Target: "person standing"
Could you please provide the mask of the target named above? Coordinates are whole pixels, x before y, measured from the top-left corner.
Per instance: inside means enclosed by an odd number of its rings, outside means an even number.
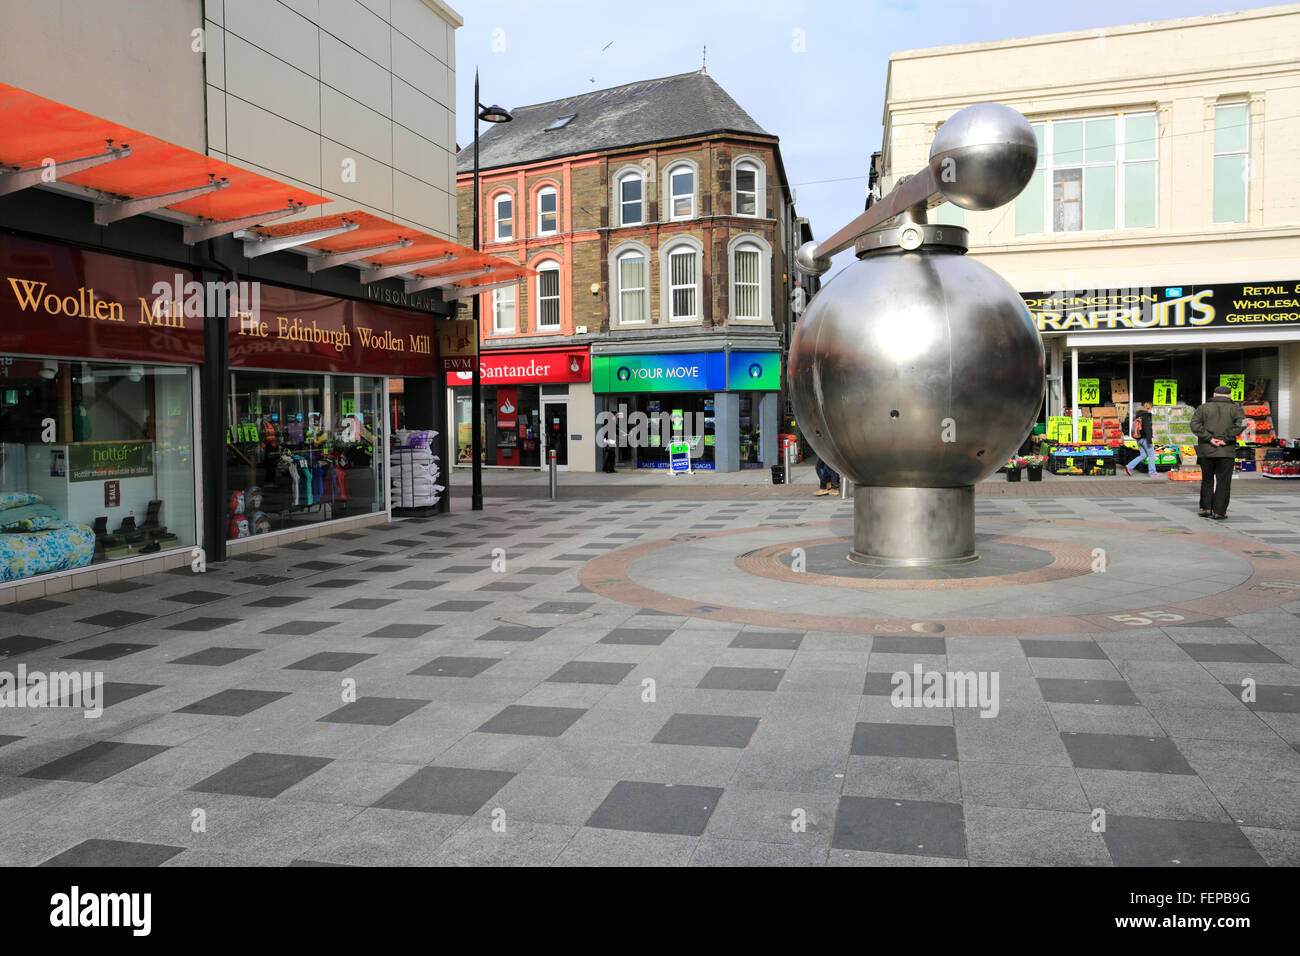
[[[815,495],[820,496],[838,493],[841,476],[818,456],[815,472],[819,480],[819,488]]]
[[[1191,430],[1199,440],[1197,447],[1197,456],[1202,472],[1202,479],[1198,515],[1216,520],[1224,520],[1228,508],[1236,445],[1235,440],[1245,428],[1247,420],[1241,407],[1231,399],[1231,387],[1221,385],[1215,388],[1212,398],[1198,407],[1191,420]]]
[[[1138,457],[1126,465],[1126,471],[1131,477],[1137,465],[1145,459],[1147,464],[1148,477],[1155,477],[1157,473],[1153,442],[1152,403],[1148,401],[1143,403],[1141,410],[1137,411],[1133,417],[1132,424],[1132,437],[1138,442],[1140,453]]]
[[[602,471],[605,473],[616,473],[616,454],[617,442],[612,436],[606,435],[603,439],[603,456]]]

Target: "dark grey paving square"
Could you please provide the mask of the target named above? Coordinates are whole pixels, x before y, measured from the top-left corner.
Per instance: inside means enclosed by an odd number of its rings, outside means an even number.
[[[20,740],[25,739],[21,736],[9,735],[0,735],[0,747],[2,747]]]
[[[38,649],[59,643],[59,641],[23,635],[15,635],[0,639],[0,658]]]
[[[860,722],[855,725],[850,751],[853,756],[886,756],[957,760],[957,745],[954,726],[946,724],[901,724]]]
[[[247,584],[262,587],[271,587],[287,583],[293,579],[288,577],[265,574],[257,574],[236,579],[236,583]]]
[[[357,598],[334,606],[331,606],[335,609],[358,610],[375,610],[396,603],[400,599]]]
[[[302,602],[308,600],[308,596],[271,595],[249,603],[244,606],[251,607],[260,607],[277,608],[291,606]]]
[[[441,656],[409,673],[413,676],[455,677],[462,678],[472,678],[501,660],[497,658],[474,657]]]
[[[0,613],[9,613],[29,616],[68,606],[67,603],[43,598],[38,598],[11,604],[0,605]]]
[[[429,591],[448,582],[439,580],[409,580],[392,585],[389,585],[390,589],[401,590],[408,590]]]
[[[290,692],[237,689],[228,689],[181,708],[176,712],[221,716],[243,716],[284,697],[289,696]]]
[[[466,613],[470,613],[490,606],[494,602],[487,601],[465,600],[448,600],[426,609],[431,612]]]
[[[702,834],[723,792],[722,788],[678,785],[631,781],[619,781],[587,821],[586,826],[604,829],[698,836]]]
[[[415,624],[393,623],[384,626],[363,636],[368,637],[411,639],[418,638],[429,632],[437,629],[443,625],[437,624]]]
[[[1126,681],[1122,680],[1055,678],[1036,678],[1044,701],[1051,703],[1098,704],[1121,705],[1138,705],[1139,701]]]
[[[429,700],[400,698],[376,697],[362,697],[357,700],[333,711],[320,718],[320,722],[344,723],[389,726],[394,724],[429,703]]]
[[[151,585],[143,582],[132,580],[120,580],[118,581],[110,581],[96,586],[94,590],[105,593],[122,594],[144,589]]]
[[[104,681],[100,689],[100,698],[103,707],[107,708],[159,689],[162,685]],[[59,702],[62,707],[81,707],[82,699],[73,694]]]
[[[43,867],[88,867],[103,868],[134,867],[157,867],[183,851],[184,847],[115,840],[89,839],[39,864]]]
[[[548,683],[570,683],[615,685],[622,681],[637,665],[631,663],[586,661],[573,661],[566,664],[547,679]]]
[[[1114,862],[1121,866],[1263,866],[1265,862],[1236,824],[1134,817],[1111,814],[1107,816],[1104,840]]]
[[[1173,624],[1165,625],[1165,627],[1172,628],[1192,627],[1199,628],[1234,628],[1233,624],[1225,618],[1213,619],[1189,622],[1181,624]]]
[[[894,653],[943,655],[946,650],[945,639],[941,637],[877,635],[872,638],[872,653]]]
[[[97,626],[111,628],[120,628],[152,619],[155,615],[117,610],[113,610],[89,617],[78,619],[78,623],[85,623]]]
[[[523,642],[537,640],[548,632],[550,628],[538,628],[521,626],[503,625],[495,628],[476,639],[482,641],[500,641]]]
[[[282,669],[340,672],[375,656],[371,654],[344,652],[323,652],[309,656]]]
[[[98,741],[83,748],[29,771],[21,776],[29,778],[97,783],[147,760],[169,749],[165,746],[105,741]]]
[[[863,696],[891,696],[896,688],[893,679],[894,672],[886,671],[870,671],[866,674],[862,692]]]
[[[332,762],[331,758],[287,754],[253,753],[202,780],[188,788],[189,791],[272,798],[305,779]]]
[[[732,715],[708,715],[675,713],[652,739],[653,743],[673,745],[743,748],[747,746],[759,722],[758,718]]]
[[[260,632],[261,634],[303,636],[317,633],[325,629],[335,626],[341,622],[335,621],[289,621]]]
[[[784,669],[715,666],[710,669],[696,686],[702,689],[773,691],[777,689],[785,673]]]
[[[348,556],[364,558],[371,558],[384,555],[386,552],[369,549],[355,549],[344,553]]]
[[[327,571],[341,568],[346,566],[344,562],[314,560],[291,566],[294,570]]]
[[[230,597],[229,593],[200,590],[193,590],[163,597],[166,600],[180,603],[193,604],[203,604]]]
[[[1020,639],[1020,645],[1026,657],[1095,660],[1108,660],[1099,644],[1093,641]]]
[[[361,579],[330,578],[312,582],[306,586],[315,589],[327,588],[330,589],[341,589],[354,586],[363,583]]]
[[[1063,732],[1060,735],[1072,763],[1079,768],[1180,774],[1193,775],[1193,770],[1171,739],[1162,737],[1155,738],[1133,735]]]
[[[1179,646],[1195,660],[1199,662],[1250,663],[1287,663],[1284,659],[1264,646],[1253,643],[1180,643]]]
[[[966,858],[963,811],[961,804],[856,796],[840,796],[831,844],[833,848],[931,857]]]
[[[518,573],[542,576],[557,574],[570,569],[559,567],[538,567],[538,566],[521,569]]]
[[[729,646],[735,648],[770,649],[786,649],[795,650],[799,648],[804,637],[803,632],[791,631],[770,632],[752,631],[746,630],[733,639]]]
[[[170,663],[178,664],[208,666],[222,666],[239,660],[259,652],[256,648],[220,647],[213,647],[176,659]]]
[[[429,766],[421,769],[373,804],[374,808],[471,816],[477,811],[516,775],[512,772],[436,766]]]
[[[510,705],[479,727],[477,732],[533,736],[556,737],[561,735],[577,720],[587,712],[585,708],[556,707],[521,705]]]
[[[569,615],[582,613],[595,605],[591,602],[571,602],[550,601],[539,604],[528,613]]]
[[[64,655],[60,658],[66,660],[98,660],[107,661],[114,660],[158,646],[153,644],[121,643],[107,643]]]
[[[516,592],[524,590],[535,585],[533,582],[512,582],[502,581],[500,582],[493,582],[479,587],[474,590],[479,591]]]
[[[444,568],[441,569],[441,573],[459,574],[463,574],[467,575],[477,573],[481,571],[486,570],[486,566],[472,566],[458,565]]]
[[[282,546],[294,550],[303,551],[315,550],[321,547],[321,543],[314,541],[295,541]]]
[[[585,562],[592,559],[592,555],[576,554],[559,554],[550,559],[555,560],[577,562]]]
[[[1300,713],[1300,686],[1261,684],[1255,685],[1256,701],[1245,704],[1253,711],[1272,713]],[[1243,688],[1238,685],[1226,684],[1224,686],[1239,699]]]
[[[363,573],[396,573],[408,570],[412,566],[404,563],[379,563],[360,568],[357,570]]]
[[[360,533],[345,531],[333,533],[328,535],[329,538],[337,540],[348,541],[357,540],[365,536]]]
[[[421,547],[427,543],[417,540],[403,538],[391,540],[387,543],[391,546],[400,548]],[[450,532],[424,532],[423,534],[434,536],[448,536]]]
[[[641,645],[654,646],[661,645],[672,634],[671,630],[645,628],[616,628],[600,639],[599,643],[615,645]]]
[[[249,563],[259,563],[274,559],[272,555],[256,552],[249,552],[231,557],[227,560]]]
[[[168,625],[165,629],[174,631],[197,632],[209,632],[233,624],[238,623],[243,619],[237,618],[207,617],[198,617]]]

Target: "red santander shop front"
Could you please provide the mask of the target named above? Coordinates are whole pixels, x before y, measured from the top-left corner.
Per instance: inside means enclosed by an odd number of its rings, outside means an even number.
[[[488,351],[480,356],[482,399],[483,445],[479,452],[485,467],[539,468],[546,465],[548,449],[555,448],[558,467],[591,472],[594,465],[594,408],[588,347],[584,346],[550,349]],[[472,404],[472,373],[469,369],[447,372],[456,465],[471,465]]]

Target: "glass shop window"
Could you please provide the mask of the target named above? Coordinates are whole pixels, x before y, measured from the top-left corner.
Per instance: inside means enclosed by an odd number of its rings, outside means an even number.
[[[0,583],[194,545],[198,537],[195,504],[195,445],[191,370],[181,367],[0,356]]]
[[[237,371],[232,374],[227,433],[227,538],[237,539],[385,509],[383,455],[375,452],[384,448],[382,378],[363,376],[334,376],[268,371]]]

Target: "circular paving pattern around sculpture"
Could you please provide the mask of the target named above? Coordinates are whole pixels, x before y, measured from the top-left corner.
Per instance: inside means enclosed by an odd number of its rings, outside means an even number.
[[[1052,559],[1029,569],[972,577],[861,577],[846,569],[837,574],[818,549],[844,547],[845,536],[814,535],[815,529],[844,529],[841,521],[731,529],[642,542],[597,557],[580,568],[581,583],[595,593],[624,603],[669,614],[768,627],[870,634],[906,632],[955,636],[1103,633],[1190,624],[1268,609],[1300,599],[1300,556],[1253,540],[1179,528],[1079,520],[1020,517],[978,520],[984,540],[1004,550],[1003,566],[1044,561],[1026,548]],[[802,573],[789,567],[796,546],[818,556]],[[1098,558],[1105,567],[1106,578],[1093,576]]]

